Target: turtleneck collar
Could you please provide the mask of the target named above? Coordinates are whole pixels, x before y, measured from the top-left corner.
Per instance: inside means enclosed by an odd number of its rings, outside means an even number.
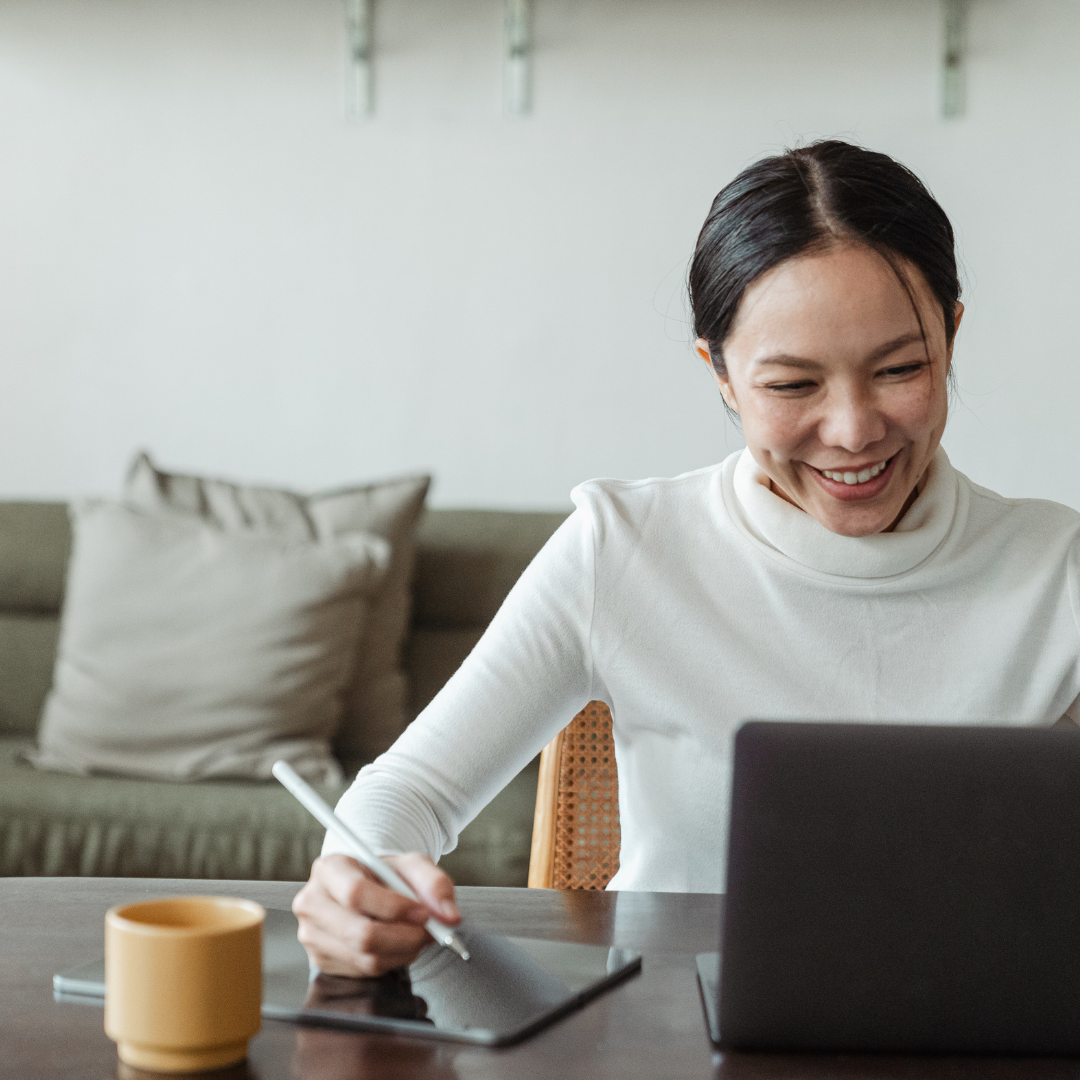
[[[769,479],[747,449],[729,459],[724,472],[725,499],[737,522],[760,544],[800,567],[823,574],[851,579],[875,579],[895,576],[909,571],[929,557],[946,537],[956,513],[958,483],[945,451],[939,445],[923,483],[921,492],[892,532],[850,538],[829,531],[814,518],[773,493]]]

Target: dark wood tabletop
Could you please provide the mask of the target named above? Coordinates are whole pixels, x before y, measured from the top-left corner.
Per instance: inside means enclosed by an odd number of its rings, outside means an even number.
[[[707,1038],[694,971],[693,955],[717,947],[720,901],[716,896],[674,894],[559,892],[544,890],[461,888],[463,913],[478,927],[500,933],[634,947],[644,955],[643,972],[518,1046],[498,1050],[391,1036],[340,1031],[265,1020],[246,1065],[212,1074],[215,1080],[347,1080],[413,1078],[448,1080],[528,1080],[532,1078],[723,1078],[729,1080],[909,1080],[926,1077],[959,1080],[1080,1079],[1080,1061],[819,1055],[714,1054]],[[0,878],[0,1077],[101,1080],[152,1076],[119,1066],[114,1045],[104,1036],[102,1009],[52,1000],[52,973],[101,957],[105,909],[116,903],[176,893],[210,893],[243,896],[275,908],[286,908],[298,886],[289,883],[67,878]]]

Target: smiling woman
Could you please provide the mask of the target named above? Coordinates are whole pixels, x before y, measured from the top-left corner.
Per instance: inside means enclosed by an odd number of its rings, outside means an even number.
[[[610,706],[618,771],[622,846],[612,888],[718,892],[724,884],[731,739],[745,718],[1029,724],[1080,716],[1080,514],[1049,502],[1002,499],[955,472],[941,446],[953,341],[962,314],[950,222],[919,179],[891,158],[831,141],[792,151],[751,166],[719,194],[699,239],[690,278],[698,353],[711,364],[728,408],[738,414],[748,447],[719,464],[672,479],[588,481],[571,493],[577,508],[528,568],[468,660],[390,751],[362,770],[337,811],[413,885],[421,901],[406,901],[379,886],[329,840],[296,904],[302,941],[316,965],[338,974],[372,973],[405,961],[423,944],[425,918],[454,922],[453,882],[434,864],[482,807],[591,699]]]

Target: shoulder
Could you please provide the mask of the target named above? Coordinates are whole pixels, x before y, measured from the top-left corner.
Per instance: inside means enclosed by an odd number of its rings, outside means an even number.
[[[626,480],[603,478],[590,480],[574,488],[571,497],[579,513],[603,533],[630,531],[639,534],[659,527],[683,529],[694,521],[713,516],[722,506],[722,479],[725,468],[733,468],[738,452],[722,462],[673,477]]]
[[[1066,505],[1049,500],[1032,498],[1008,498],[977,484],[961,473],[957,472],[957,480],[962,490],[966,492],[969,505],[968,526],[978,533],[994,533],[1012,542],[1041,546],[1058,541],[1074,547],[1080,539],[1080,512]]]

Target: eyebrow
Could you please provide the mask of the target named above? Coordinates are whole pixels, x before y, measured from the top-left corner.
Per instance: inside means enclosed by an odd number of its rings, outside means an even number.
[[[755,366],[776,365],[806,370],[817,369],[822,366],[821,362],[783,353],[778,353],[755,361]],[[912,332],[900,336],[883,344],[868,355],[867,361],[872,363],[882,359],[903,348],[910,344],[923,342],[923,335],[917,332]]]

